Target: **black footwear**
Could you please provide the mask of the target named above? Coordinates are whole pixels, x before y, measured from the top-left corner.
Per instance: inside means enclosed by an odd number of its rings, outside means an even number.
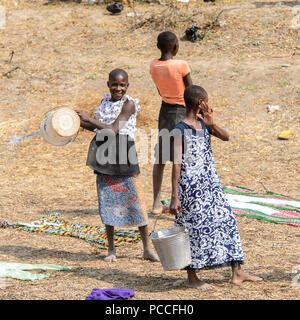
[[[200,28],[196,26],[191,26],[193,27],[188,28],[185,30],[185,34],[187,39],[192,42],[196,42],[198,40],[202,40],[204,38],[205,34],[199,34],[198,31]]]
[[[123,9],[123,5],[119,3],[113,3],[115,4],[108,5],[106,9],[113,14],[115,14],[120,13]]]

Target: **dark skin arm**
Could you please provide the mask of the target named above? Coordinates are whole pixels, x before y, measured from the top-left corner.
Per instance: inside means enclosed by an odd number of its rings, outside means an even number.
[[[88,122],[84,121],[80,118],[80,125],[82,128],[93,132],[95,128],[95,126]],[[104,100],[101,100],[101,104],[102,102]],[[77,110],[76,112],[78,113]]]
[[[170,207],[170,213],[174,215],[177,215],[182,213],[181,205],[178,196],[178,184],[180,176],[181,167],[182,149],[182,137],[180,137],[174,140],[174,159],[172,169],[172,195]]]
[[[85,129],[90,131],[94,131],[95,127],[95,126],[89,123],[90,122],[83,121],[81,118],[80,121],[80,126]]]
[[[215,124],[211,126],[212,130],[212,133],[211,134],[216,137],[224,141],[229,141],[229,136],[227,132],[226,131]]]
[[[156,87],[159,94],[161,97],[161,95],[158,88]]]
[[[122,127],[128,120],[132,114],[134,114],[135,110],[135,106],[133,102],[128,100],[124,103],[122,110],[116,120],[111,124],[110,125],[102,123],[97,119],[91,117],[86,114],[85,112],[81,111],[76,111],[80,118],[81,122],[81,126],[86,129],[92,131],[95,129],[100,129],[98,130],[107,129],[112,130],[116,135]]]
[[[184,78],[183,76],[184,85],[185,83],[185,88],[186,88],[191,85],[193,85],[192,78],[191,79],[191,75],[189,72]]]
[[[213,117],[213,110],[208,105],[205,101],[201,101],[200,108],[200,113],[197,115],[199,119],[201,119],[207,126],[211,127],[212,131],[212,135],[224,141],[228,141],[229,139],[229,135],[226,131],[215,124]]]

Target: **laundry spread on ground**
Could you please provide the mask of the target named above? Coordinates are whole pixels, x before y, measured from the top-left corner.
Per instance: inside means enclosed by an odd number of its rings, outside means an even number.
[[[33,281],[40,280],[51,277],[51,274],[43,274],[28,272],[28,270],[54,270],[59,271],[70,270],[71,268],[66,266],[62,266],[46,264],[32,264],[12,263],[0,262],[0,278],[12,278],[22,280],[28,280]]]
[[[293,226],[300,227],[300,199],[292,198],[288,196],[271,192],[260,193],[246,188],[231,186],[226,186],[224,189],[228,200],[234,214],[238,216],[245,216],[279,224],[285,224]],[[57,235],[74,237],[85,241],[102,249],[108,248],[106,232],[104,227],[97,225],[91,225],[67,222],[61,219],[59,213],[52,213],[47,217],[28,223],[10,223],[6,221],[0,221],[0,228],[8,228],[30,232],[52,234]],[[115,230],[115,247],[126,246],[135,243],[141,240],[139,230]],[[162,201],[166,212],[170,203],[170,199]]]
[[[59,213],[53,213],[48,216],[36,221],[29,223],[17,222],[19,223],[10,223],[6,221],[0,221],[0,228],[8,228],[30,232],[37,233],[42,233],[74,237],[84,240],[92,245],[94,245],[101,249],[108,248],[106,232],[104,227],[97,225],[91,225],[75,223],[71,223],[60,219]],[[141,240],[138,230],[115,230],[115,247],[126,246],[137,242]]]
[[[288,196],[272,192],[259,193],[249,189],[238,187],[226,186],[224,189],[230,205],[234,213],[239,216],[245,216],[271,222],[290,225],[300,227],[300,199],[292,198]]]
[[[231,186],[226,186],[224,189],[227,198],[234,214],[238,216],[245,216],[250,218],[254,218],[270,222],[281,224],[285,224],[300,227],[300,199],[292,198],[288,196],[272,192],[266,192],[264,193],[256,192],[247,188]],[[165,210],[167,210],[170,203],[170,199],[162,201]]]

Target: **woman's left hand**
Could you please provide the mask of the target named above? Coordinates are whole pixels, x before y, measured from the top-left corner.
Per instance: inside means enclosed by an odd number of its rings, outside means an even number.
[[[81,111],[75,110],[78,115],[82,121],[86,122],[90,122],[91,117],[86,114],[85,112]]]
[[[202,101],[200,105],[200,110],[202,111],[202,115],[201,113],[197,114],[198,118],[200,118],[205,124],[206,125],[210,126],[214,125],[213,114],[213,110],[208,105],[205,101]]]
[[[182,214],[182,210],[180,202],[178,198],[177,197],[171,200],[169,212],[174,215]]]

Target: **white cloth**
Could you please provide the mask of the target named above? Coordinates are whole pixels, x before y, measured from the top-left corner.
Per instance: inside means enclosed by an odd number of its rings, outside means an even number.
[[[115,102],[110,102],[111,95],[107,93],[103,94],[103,99],[100,105],[96,109],[94,114],[97,119],[101,122],[105,124],[112,124],[117,118],[121,112],[122,108],[124,104],[127,100],[133,101],[135,108],[135,112],[129,118],[127,122],[123,125],[119,131],[119,135],[129,135],[134,140],[134,133],[136,129],[136,119],[137,115],[140,110],[140,107],[138,103],[138,99],[135,99],[125,94],[121,99]],[[101,130],[95,129],[95,133]]]
[[[269,215],[276,214],[280,213],[280,211],[275,209],[275,208],[268,207],[254,203],[252,202],[258,202],[263,204],[282,205],[288,205],[288,206],[300,208],[300,203],[296,201],[284,200],[285,199],[266,198],[254,197],[242,195],[229,194],[225,194],[229,202],[230,206],[234,208],[245,209],[250,209],[259,211]]]

